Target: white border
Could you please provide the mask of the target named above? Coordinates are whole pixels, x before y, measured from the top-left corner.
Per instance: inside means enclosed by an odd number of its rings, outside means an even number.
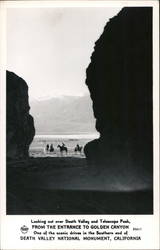
[[[0,30],[1,34],[0,47],[0,55],[2,55],[0,59],[0,65],[1,69],[0,80],[0,135],[1,141],[0,146],[1,168],[0,166],[1,194],[1,239],[2,249],[65,249],[121,249],[159,249],[159,174],[159,7],[158,1],[118,1],[111,1],[0,1]],[[120,217],[128,218],[135,223],[143,225],[143,231],[145,239],[142,243],[136,242],[135,241],[134,246],[126,242],[126,244],[121,244],[119,243],[106,246],[106,243],[97,243],[99,244],[89,242],[89,244],[86,243],[78,244],[64,242],[63,244],[58,244],[53,247],[53,243],[37,244],[26,242],[21,242],[16,240],[17,232],[22,224],[27,223],[32,218],[53,218],[54,216],[6,216],[5,212],[6,208],[6,169],[5,171],[6,161],[5,157],[6,133],[5,131],[6,125],[5,119],[6,115],[6,99],[5,80],[6,58],[6,12],[7,8],[30,8],[67,7],[96,7],[94,8],[103,7],[122,7],[126,6],[152,6],[153,8],[153,84],[153,112],[154,134],[154,215],[132,215],[128,216],[124,215]],[[70,218],[95,218],[95,216],[70,216]],[[119,215],[109,215],[109,218],[119,218]],[[102,218],[108,215],[100,216],[98,214],[97,218]],[[57,218],[62,218],[66,216],[56,216]]]

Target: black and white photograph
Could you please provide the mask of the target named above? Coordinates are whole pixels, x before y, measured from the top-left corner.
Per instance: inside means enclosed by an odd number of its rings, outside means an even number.
[[[6,75],[7,87],[6,93],[7,117],[6,135],[7,139],[7,214],[11,215],[54,214],[153,214],[153,106],[152,91],[153,87],[152,66],[152,7],[127,7],[121,8],[110,7],[102,8],[7,8],[7,71]]]
[[[2,71],[0,89],[1,95],[0,102],[2,122],[0,126],[1,140],[1,190],[2,204],[1,208],[2,228],[2,250],[17,249],[126,249],[157,249],[158,243],[159,193],[158,189],[159,181],[159,108],[158,25],[159,18],[157,1],[90,1],[52,1],[3,1],[0,5],[0,28],[2,36],[0,44],[0,50],[3,54],[0,61]]]

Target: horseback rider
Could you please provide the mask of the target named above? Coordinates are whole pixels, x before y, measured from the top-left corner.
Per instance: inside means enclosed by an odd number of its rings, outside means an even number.
[[[63,146],[59,145],[56,147],[59,148],[61,153],[64,151],[65,151],[67,155],[68,150],[64,143],[61,145]]]
[[[83,147],[81,146],[78,145],[80,144],[77,144],[74,150],[76,152],[82,153],[81,152]]]
[[[46,146],[46,150],[48,153],[49,149],[49,144],[47,144]]]
[[[50,147],[50,152],[53,152],[54,151],[53,144],[51,144]]]

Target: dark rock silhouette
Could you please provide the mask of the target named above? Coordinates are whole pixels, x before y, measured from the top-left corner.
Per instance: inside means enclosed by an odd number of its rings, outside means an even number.
[[[28,154],[29,146],[32,141],[35,134],[35,131],[33,118],[29,113],[29,109],[30,109],[28,101],[28,87],[25,81],[21,78],[12,72],[7,71],[6,78],[7,76],[7,157],[10,159],[21,158],[28,157]]]
[[[142,166],[144,168],[152,172],[152,163],[153,159],[152,144],[152,57],[152,7],[130,7],[121,9],[118,15],[112,18],[105,27],[103,33],[95,44],[94,52],[91,57],[91,62],[87,69],[87,74],[86,83],[90,91],[91,97],[93,104],[94,115],[96,119],[96,128],[100,133],[100,139],[94,141],[87,144],[85,148],[86,155],[90,162],[95,163],[99,166],[102,165],[107,167],[112,166],[129,168]]]

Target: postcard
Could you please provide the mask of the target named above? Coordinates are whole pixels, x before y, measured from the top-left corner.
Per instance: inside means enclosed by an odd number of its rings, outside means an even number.
[[[1,250],[50,249],[159,249],[159,62],[159,1],[50,1],[1,1],[0,5],[1,61],[0,106],[1,120],[0,127],[1,149]]]

